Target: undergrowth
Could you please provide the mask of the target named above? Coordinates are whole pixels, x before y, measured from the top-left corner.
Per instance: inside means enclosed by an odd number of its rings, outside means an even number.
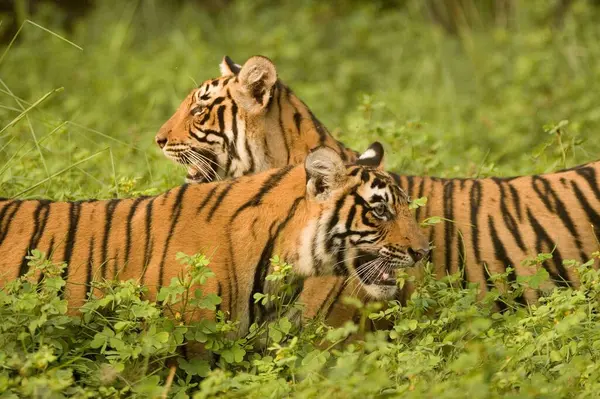
[[[60,276],[65,264],[51,264],[40,251],[32,251],[28,274],[7,284],[0,292],[0,393],[4,397],[160,397],[229,398],[298,397],[389,397],[393,396],[451,398],[468,396],[479,397],[517,396],[530,397],[595,397],[600,386],[600,271],[592,269],[593,259],[584,264],[566,260],[565,266],[575,269],[581,280],[580,289],[558,288],[528,308],[514,300],[526,289],[538,289],[549,277],[542,267],[537,274],[509,283],[511,270],[491,277],[507,287],[505,292],[490,291],[483,300],[477,300],[477,286],[461,287],[459,274],[436,280],[429,268],[404,306],[392,300],[381,310],[366,311],[370,319],[387,321],[387,328],[366,332],[365,340],[344,341],[360,329],[351,320],[338,329],[326,326],[318,319],[305,322],[302,331],[283,315],[288,305],[283,304],[274,320],[253,326],[245,337],[231,338],[237,326],[219,311],[215,319],[192,320],[187,316],[197,309],[215,310],[221,299],[216,295],[202,292],[202,284],[213,277],[208,259],[202,255],[178,255],[185,271],[159,292],[156,303],[145,299],[146,289],[134,280],[94,282],[89,299],[77,314],[71,315],[62,294],[66,284]],[[499,314],[493,306],[496,300],[503,300],[509,309]],[[268,300],[282,304],[281,296],[274,295]],[[290,274],[286,272],[269,276],[274,280]],[[195,345],[205,349],[188,350]]]

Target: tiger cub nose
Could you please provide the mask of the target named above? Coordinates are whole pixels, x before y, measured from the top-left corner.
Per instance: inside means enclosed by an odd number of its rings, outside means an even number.
[[[423,249],[425,248],[417,249],[409,248],[408,251],[409,255],[414,259],[415,262],[421,261],[420,260],[427,257],[430,251],[429,249]]]
[[[157,145],[162,149],[167,144],[168,140],[165,138],[161,138],[157,137],[156,140]]]

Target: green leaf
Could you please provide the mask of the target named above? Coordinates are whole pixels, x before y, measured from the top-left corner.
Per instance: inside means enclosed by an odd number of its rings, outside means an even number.
[[[302,360],[301,364],[305,367],[307,371],[316,371],[322,367],[326,362],[330,356],[330,352],[322,351],[315,349],[307,354]]]
[[[292,323],[286,317],[282,317],[278,322],[279,328],[284,334],[288,334],[290,331],[292,327]]]
[[[160,332],[155,335],[154,334],[154,339],[159,342],[165,344],[163,343],[167,343],[169,339],[169,333],[164,331],[162,332]]]
[[[420,223],[421,226],[424,227],[432,226],[438,224],[442,221],[442,218],[438,216],[434,216],[427,218]]]
[[[427,197],[419,197],[421,198],[413,199],[409,205],[409,209],[417,209],[417,208],[426,206],[427,202]]]
[[[186,372],[189,376],[195,376],[206,377],[210,371],[210,365],[208,361],[196,358],[189,361],[183,358],[178,358],[178,363],[180,368]]]

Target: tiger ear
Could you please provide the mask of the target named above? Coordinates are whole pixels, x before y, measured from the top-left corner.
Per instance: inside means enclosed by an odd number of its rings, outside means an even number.
[[[222,61],[219,66],[220,67],[220,71],[222,76],[230,76],[237,75],[240,71],[242,67],[241,65],[237,64],[230,58],[226,55],[225,55]]]
[[[256,113],[262,111],[268,104],[272,94],[272,89],[277,80],[277,73],[274,65],[268,58],[261,56],[254,56],[247,60],[239,72],[238,77],[240,84],[240,103],[245,107],[248,112]]]
[[[307,194],[318,199],[326,199],[332,191],[344,185],[347,179],[346,167],[339,154],[330,148],[326,147],[320,147],[310,152],[305,161],[305,167],[307,178]]]
[[[374,142],[362,153],[356,161],[356,164],[359,165],[368,166],[383,170],[384,150],[382,145],[378,142]]]

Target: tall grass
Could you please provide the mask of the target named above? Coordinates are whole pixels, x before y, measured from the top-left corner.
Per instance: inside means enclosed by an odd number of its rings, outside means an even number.
[[[392,154],[389,165],[404,172],[448,176],[504,175],[542,172],[564,167],[561,153],[566,152],[567,166],[595,159],[600,143],[594,139],[600,119],[597,103],[600,51],[596,9],[583,2],[574,4],[562,30],[554,30],[541,15],[550,10],[545,1],[534,1],[517,7],[515,28],[466,31],[451,37],[427,20],[416,3],[383,11],[369,5],[340,8],[318,2],[276,5],[239,1],[213,14],[189,5],[174,9],[161,2],[99,2],[96,11],[77,23],[71,36],[60,30],[58,11],[47,7],[31,17],[34,23],[26,23],[1,61],[0,113],[2,120],[0,163],[6,164],[0,177],[1,193],[13,196],[109,145],[115,165],[106,154],[53,177],[27,194],[69,199],[93,195],[107,197],[116,192],[115,181],[137,179],[138,189],[161,189],[181,183],[181,171],[163,160],[151,138],[191,88],[199,82],[217,75],[220,58],[226,53],[241,63],[252,54],[264,54],[274,59],[281,77],[308,103],[325,124],[348,144],[361,149],[376,138],[383,141]],[[543,127],[566,119],[570,123],[563,130],[562,147]],[[51,91],[52,97],[37,105],[38,100]]]

